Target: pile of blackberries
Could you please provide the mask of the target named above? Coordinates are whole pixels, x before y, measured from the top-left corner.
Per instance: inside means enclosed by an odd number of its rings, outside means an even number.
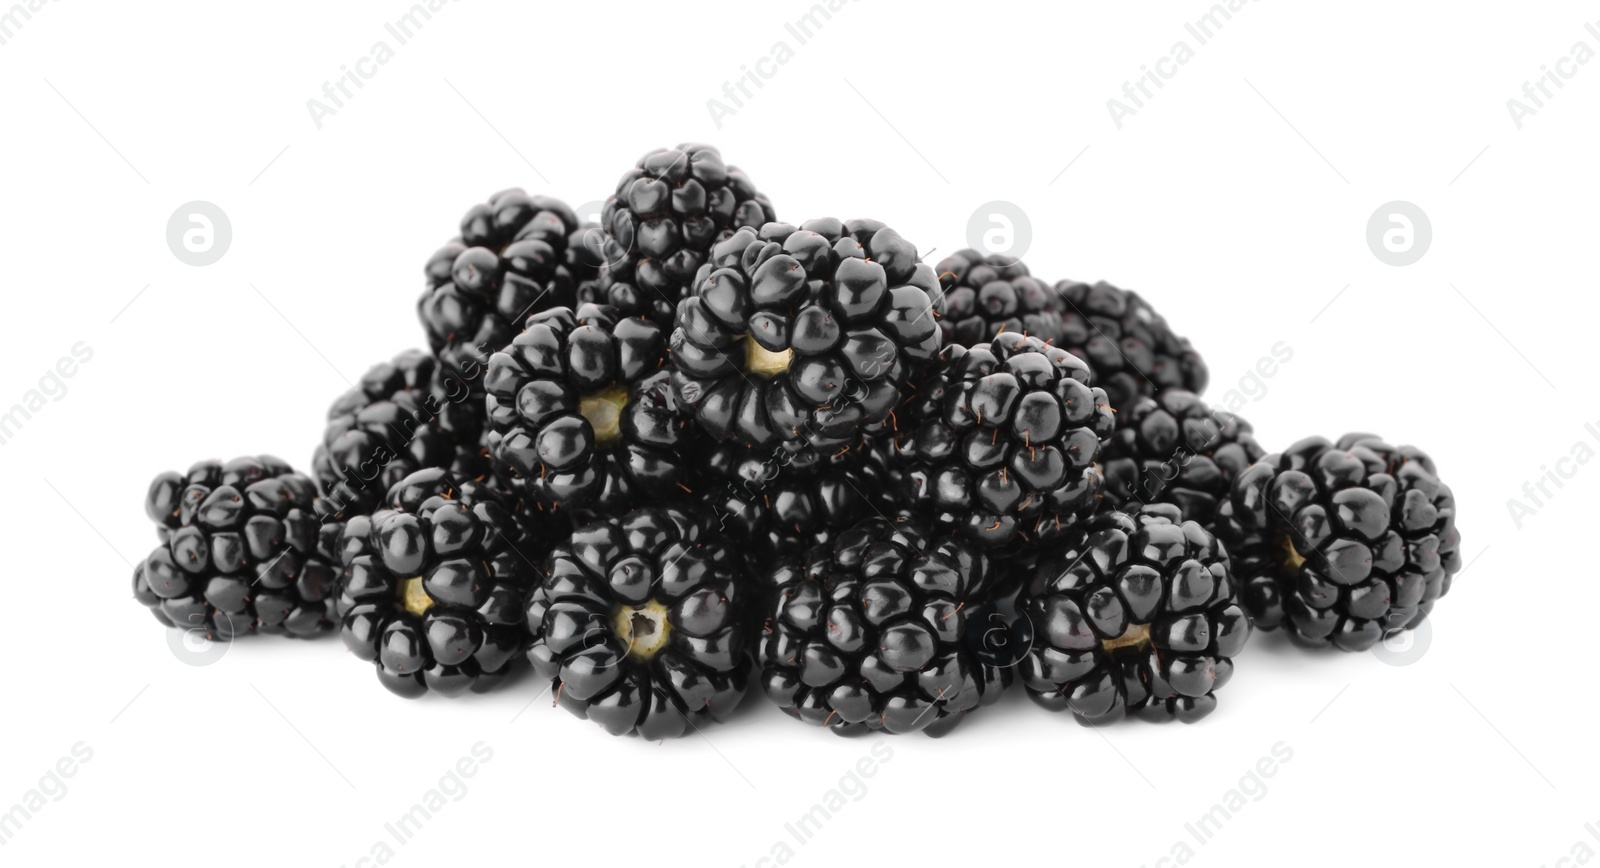
[[[428,259],[418,311],[430,350],[407,350],[375,366],[333,405],[308,478],[271,456],[206,463],[155,478],[145,503],[161,543],[134,572],[134,594],[165,625],[224,641],[255,632],[310,637],[338,628],[348,648],[400,696],[491,690],[529,668],[566,708],[616,734],[673,737],[729,716],[754,683],[789,716],[838,731],[944,732],[1017,681],[1038,704],[1094,726],[1127,716],[1194,721],[1210,712],[1253,628],[1284,629],[1301,644],[1361,650],[1422,622],[1461,566],[1453,496],[1424,452],[1364,434],[1308,439],[1267,455],[1245,420],[1202,401],[1208,373],[1199,355],[1139,294],[1104,283],[1044,282],[1015,259],[964,249],[933,266],[897,231],[871,219],[779,222],[769,199],[711,146],[653,150],[623,176],[595,226],[558,200],[509,189],[468,210],[456,236]]]

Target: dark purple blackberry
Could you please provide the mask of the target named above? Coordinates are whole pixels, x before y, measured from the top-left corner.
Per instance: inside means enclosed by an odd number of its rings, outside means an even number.
[[[702,427],[718,440],[733,440],[768,450],[784,445],[814,448],[825,454],[856,444],[863,433],[885,421],[899,400],[909,377],[930,365],[940,345],[936,314],[943,297],[932,268],[919,262],[915,247],[878,221],[822,219],[796,226],[771,222],[757,231],[745,227],[717,245],[696,283],[693,295],[680,302],[672,343],[676,386]]]
[[[1250,423],[1228,411],[1212,409],[1192,392],[1170,388],[1153,397],[1140,397],[1117,420],[1115,432],[1102,448],[1101,465],[1106,475],[1106,498],[1115,508],[1126,509],[1145,503],[1174,503],[1186,518],[1211,528],[1218,504],[1227,498],[1234,478],[1265,454],[1254,438]]]
[[[671,384],[665,333],[646,317],[624,317],[608,307],[586,304],[576,311],[561,306],[530,316],[523,332],[490,359],[485,405],[490,424],[489,449],[498,470],[531,510],[566,510],[582,515],[595,511],[616,512],[646,503],[688,496],[685,465],[690,440],[688,411],[681,409]]]
[[[370,368],[357,384],[329,407],[323,441],[316,450],[311,467],[327,505],[347,515],[370,514],[393,484],[421,468],[445,467],[461,478],[485,479],[489,471],[481,399],[474,396],[471,387],[436,358],[419,350],[409,350]]]
[[[987,558],[977,549],[957,539],[932,537],[927,528],[909,519],[871,518],[842,533],[833,543],[816,546],[803,556],[787,559],[768,575],[770,607],[758,658],[766,694],[792,717],[845,734],[870,731],[943,735],[968,713],[997,699],[1011,677],[1008,669],[992,667],[978,646],[994,576]]]
[[[1138,293],[1116,287],[1103,281],[1092,284],[1063,280],[1055,286],[1062,308],[1060,331],[1055,337],[1055,344],[1086,360],[1094,372],[1094,384],[1105,389],[1113,409],[1119,413],[1128,412],[1137,396],[1152,395],[1166,389],[1184,389],[1202,395],[1209,379],[1206,365],[1187,339],[1176,335],[1166,321]]]
[[[400,696],[415,697],[431,691],[450,696],[469,689],[480,692],[493,687],[511,670],[527,643],[522,607],[543,547],[523,536],[498,494],[482,483],[456,480],[444,469],[428,467],[404,478],[388,492],[383,507],[369,516],[357,516],[347,521],[337,542],[343,570],[336,610],[342,621],[342,639],[355,656],[374,665],[383,685]]]
[[[314,510],[315,484],[279,459],[265,456],[196,463],[186,474],[163,473],[152,482],[146,500],[146,512],[157,524],[162,543],[134,569],[134,598],[153,611],[160,623],[223,641],[251,632],[313,636],[331,627],[335,567],[317,553],[318,523]]]
[[[801,554],[814,545],[831,542],[838,534],[864,519],[894,513],[883,446],[868,443],[864,455],[853,453],[838,460],[799,461],[799,456],[783,452],[773,454],[732,442],[709,445],[697,459],[696,493],[717,518],[724,532],[745,544],[744,555],[764,573],[779,558]]]
[[[1105,481],[1096,462],[1102,440],[1111,434],[1114,424],[1103,389],[1091,388],[1089,365],[1063,350],[1017,332],[1004,332],[991,341],[968,349],[954,344],[943,351],[938,370],[922,382],[897,414],[891,464],[904,505],[988,549],[1004,548],[1007,557],[1038,546],[1064,533],[1097,508]]]
[[[717,148],[701,144],[684,144],[672,149],[658,149],[647,154],[618,181],[615,194],[605,203],[602,214],[602,268],[596,301],[607,303],[627,315],[642,315],[670,325],[677,302],[689,293],[698,272],[713,247],[741,227],[757,228],[777,218],[770,202],[739,168],[725,165]]]
[[[1146,719],[1194,722],[1215,708],[1215,690],[1225,684],[1234,670],[1231,660],[1245,645],[1251,626],[1244,609],[1233,599],[1234,585],[1226,549],[1198,523],[1184,520],[1175,505],[1151,504],[1132,512],[1103,512],[1064,542],[1043,553],[1030,569],[1019,603],[1032,628],[1032,645],[1018,672],[1032,699],[1049,710],[1070,711],[1077,722],[1089,726],[1112,722],[1131,712]]]
[[[1335,444],[1317,436],[1300,441],[1281,453],[1266,456],[1237,477],[1230,498],[1218,508],[1218,531],[1227,542],[1244,585],[1243,600],[1261,629],[1286,628],[1294,639],[1312,646],[1333,645],[1345,650],[1365,650],[1383,638],[1417,626],[1448,591],[1454,574],[1462,568],[1452,489],[1440,481],[1433,460],[1413,446],[1394,447],[1369,434],[1347,434]]]
[[[653,740],[684,735],[702,724],[724,720],[739,703],[747,687],[751,636],[745,615],[753,585],[733,547],[716,530],[708,515],[676,508],[648,508],[585,525],[548,556],[538,588],[530,595],[526,615],[534,639],[527,654],[540,678],[549,678],[559,704],[616,735],[635,734]]]
[[[1062,300],[1051,285],[1031,275],[1026,265],[1011,257],[965,249],[956,252],[939,263],[936,270],[945,294],[947,309],[939,321],[944,343],[971,346],[989,341],[1001,332],[1020,332],[1050,343],[1059,336],[1061,321]]]
[[[473,206],[461,219],[460,234],[435,252],[425,265],[426,287],[418,302],[418,312],[433,351],[457,370],[482,362],[514,336],[528,314],[549,307],[574,304],[580,283],[598,279],[598,245],[596,228],[584,226],[570,207],[554,197],[532,196],[515,187],[493,195],[488,202]]]

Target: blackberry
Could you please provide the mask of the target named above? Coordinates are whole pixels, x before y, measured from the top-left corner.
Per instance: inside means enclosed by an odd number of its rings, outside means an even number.
[[[534,542],[520,534],[511,513],[492,489],[474,481],[458,481],[442,468],[427,468],[409,475],[389,490],[382,508],[370,515],[350,518],[337,541],[343,572],[336,608],[345,644],[356,657],[374,664],[381,684],[400,696],[415,697],[431,691],[446,695],[490,689],[508,674],[527,643],[522,615],[525,594],[533,579]]]
[[[891,512],[885,450],[876,446],[842,460],[819,460],[803,463],[790,453],[772,454],[736,443],[712,444],[697,460],[699,497],[716,515],[724,531],[746,543],[746,558],[765,572],[778,558],[801,554],[813,545],[831,542],[838,534],[866,518]]]
[[[783,562],[768,575],[770,607],[758,659],[766,694],[792,717],[845,735],[868,731],[946,733],[969,712],[996,700],[1010,679],[1010,670],[989,665],[978,648],[993,572],[984,553],[957,538],[935,539],[929,528],[909,519],[870,518],[845,531],[834,541]]]
[[[1004,332],[991,341],[968,349],[955,344],[944,349],[938,370],[921,384],[898,415],[891,460],[901,498],[914,511],[988,549],[1005,548],[1010,556],[1061,535],[1097,508],[1105,481],[1096,462],[1102,440],[1110,435],[1115,424],[1103,390],[1090,386],[1090,366],[1063,350],[1017,332]]]
[[[418,302],[418,312],[434,353],[460,370],[486,359],[515,335],[525,317],[533,311],[574,302],[581,283],[598,279],[598,254],[595,227],[582,225],[574,211],[561,200],[546,196],[532,196],[514,187],[491,196],[488,202],[473,206],[461,219],[460,235],[437,250],[425,264],[426,286]]]
[[[748,683],[750,634],[743,615],[751,584],[736,553],[705,515],[673,507],[643,509],[584,525],[548,555],[540,585],[530,596],[525,615],[534,639],[527,653],[539,677],[550,679],[559,704],[616,735],[635,734],[652,740],[683,735],[703,723],[724,720],[741,700]]]
[[[1095,373],[1095,384],[1105,389],[1113,410],[1120,413],[1129,411],[1136,396],[1151,395],[1165,389],[1184,389],[1201,395],[1210,379],[1205,363],[1186,338],[1176,335],[1164,319],[1136,292],[1119,288],[1103,281],[1092,284],[1062,280],[1055,287],[1063,308],[1056,344],[1087,361]]]
[[[669,325],[677,302],[687,294],[713,246],[743,227],[757,228],[777,218],[770,202],[739,168],[725,165],[717,148],[702,144],[683,144],[676,148],[654,150],[640,158],[635,166],[622,176],[602,212],[601,256],[603,263],[596,300],[610,304],[625,314],[647,316]]]
[[[1149,504],[1129,513],[1103,512],[1061,544],[1040,555],[1026,579],[1019,605],[1032,626],[1033,643],[1018,672],[1032,699],[1049,710],[1071,712],[1078,723],[1094,726],[1118,720],[1129,712],[1146,719],[1196,721],[1216,707],[1214,691],[1230,680],[1233,657],[1243,648],[1252,627],[1244,610],[1233,598],[1234,584],[1227,552],[1214,536],[1170,504]]]
[[[1243,599],[1261,629],[1286,628],[1294,639],[1312,646],[1332,645],[1345,650],[1365,650],[1383,638],[1418,626],[1450,587],[1452,576],[1461,569],[1455,502],[1451,489],[1440,480],[1433,460],[1413,446],[1395,447],[1370,434],[1347,434],[1334,444],[1321,437],[1307,438],[1250,466],[1235,480],[1230,498],[1218,508],[1219,531],[1227,541],[1244,584]]]
[[[929,365],[941,345],[935,309],[942,306],[942,293],[931,267],[919,262],[915,247],[877,221],[820,219],[796,226],[772,222],[758,230],[743,228],[716,246],[695,284],[694,293],[679,304],[677,326],[671,338],[677,390],[712,437],[770,449],[786,443],[827,452],[849,446],[888,417],[910,376]]]
[[[317,551],[318,523],[314,510],[315,484],[279,459],[265,455],[226,462],[208,461],[195,464],[186,474],[164,473],[152,480],[146,500],[146,513],[156,522],[161,542],[133,571],[134,596],[165,625],[202,633],[213,640],[225,641],[250,632],[313,636],[332,626],[332,593],[337,572]]]
[[[667,339],[661,327],[645,317],[623,317],[609,307],[585,304],[576,311],[561,306],[530,316],[523,332],[490,359],[485,404],[491,429],[487,441],[497,467],[529,507],[550,509],[618,511],[629,506],[686,495],[684,453],[690,443],[688,414],[679,408],[666,365]]]
[[[1020,332],[1051,343],[1060,334],[1062,301],[1053,286],[1031,275],[1026,265],[1013,257],[965,249],[956,252],[939,263],[937,269],[948,307],[939,321],[944,343],[971,346],[988,341],[1001,332]]]
[[[1232,482],[1248,466],[1265,455],[1255,438],[1249,422],[1230,412],[1212,409],[1191,391],[1169,388],[1152,397],[1140,396],[1118,420],[1114,434],[1102,447],[1101,463],[1107,480],[1105,496],[1117,509],[1148,502],[1174,503],[1186,518],[1211,528],[1218,504],[1228,497]]]
[[[312,469],[328,505],[348,515],[371,513],[392,485],[419,469],[444,466],[463,478],[485,479],[489,470],[481,405],[469,386],[435,358],[419,350],[409,350],[368,370],[359,383],[335,401],[329,409],[323,439],[313,456]]]

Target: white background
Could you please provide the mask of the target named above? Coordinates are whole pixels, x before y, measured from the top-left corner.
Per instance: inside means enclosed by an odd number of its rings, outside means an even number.
[[[1600,4],[1248,3],[1203,47],[1185,29],[1205,4],[850,3],[802,45],[785,29],[809,4],[451,3],[403,47],[384,28],[407,4],[62,2],[46,4],[0,45],[0,227],[6,270],[0,408],[21,400],[77,341],[94,354],[0,449],[6,616],[0,811],[22,798],[80,741],[93,755],[0,850],[6,865],[84,864],[146,848],[180,863],[352,865],[386,839],[398,865],[466,864],[465,856],[554,865],[600,861],[753,866],[786,842],[795,865],[861,865],[869,854],[1154,867],[1182,841],[1196,864],[1552,864],[1600,841],[1592,710],[1596,467],[1560,463],[1573,476],[1536,507],[1522,489],[1600,427],[1593,372],[1599,61],[1586,64],[1518,130],[1505,103],[1581,41],[1600,51]],[[209,667],[186,666],[129,594],[131,566],[155,541],[140,504],[149,477],[199,459],[269,451],[306,467],[328,403],[369,365],[423,340],[413,312],[424,260],[472,202],[513,184],[581,203],[602,198],[639,153],[684,140],[710,141],[751,174],[785,218],[877,216],[938,258],[964,244],[969,217],[991,199],[1016,203],[1032,222],[1028,260],[1042,277],[1106,278],[1141,290],[1206,356],[1215,401],[1244,384],[1243,410],[1269,450],[1310,434],[1368,430],[1429,449],[1459,497],[1465,570],[1436,611],[1430,646],[1390,666],[1373,653],[1314,655],[1258,635],[1202,724],[1083,729],[1012,694],[944,739],[898,738],[861,794],[802,845],[785,832],[874,747],[792,723],[755,696],[735,723],[666,745],[613,738],[557,709],[527,681],[494,696],[406,701],[390,696],[338,642],[242,641]],[[168,217],[189,200],[214,202],[232,218],[233,246],[211,267],[183,265],[164,240]],[[1432,247],[1408,268],[1381,264],[1364,240],[1369,216],[1391,199],[1414,202],[1432,218]],[[384,831],[480,741],[493,752],[466,788],[403,846]],[[319,130],[305,104],[382,39],[395,55]],[[1195,53],[1119,130],[1105,104],[1182,39]],[[1186,831],[1278,745],[1293,752],[1206,844]],[[782,39],[794,55],[719,127],[706,104]],[[1269,379],[1250,372],[1278,341],[1294,353]],[[1517,527],[1506,505],[1514,497],[1532,508]]]

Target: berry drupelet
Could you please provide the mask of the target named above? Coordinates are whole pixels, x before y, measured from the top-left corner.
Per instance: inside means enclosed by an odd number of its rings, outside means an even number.
[[[525,618],[534,638],[527,654],[540,678],[550,679],[559,704],[616,735],[637,735],[653,740],[684,735],[704,723],[724,720],[737,705],[747,689],[751,635],[744,618],[752,585],[739,557],[706,514],[675,508],[646,508],[583,526],[547,557],[539,585],[529,598]]]
[[[725,165],[718,149],[705,144],[683,144],[676,148],[655,150],[643,156],[619,181],[614,195],[605,203],[602,213],[601,271],[598,299],[629,315],[642,315],[670,325],[677,302],[687,294],[712,247],[742,227],[758,228],[777,218],[770,202],[739,168]]]
[[[1096,509],[1105,481],[1096,462],[1102,440],[1111,435],[1115,424],[1103,390],[1090,386],[1091,373],[1088,364],[1061,349],[1012,331],[968,349],[955,344],[944,349],[938,370],[921,383],[898,415],[891,460],[903,502],[916,512],[982,546],[1015,554],[1058,537]]]
[[[373,664],[383,685],[400,696],[415,697],[431,691],[450,696],[469,689],[480,692],[495,686],[511,669],[526,645],[523,609],[525,595],[533,579],[538,545],[522,535],[497,493],[476,481],[458,481],[442,468],[427,468],[405,477],[388,492],[383,507],[372,514],[349,519],[337,542],[343,571],[336,608],[345,644],[356,657]]]
[[[1208,368],[1187,339],[1177,335],[1163,318],[1138,293],[1103,282],[1092,284],[1063,280],[1055,286],[1062,310],[1059,330],[1053,342],[1090,363],[1096,385],[1105,389],[1113,409],[1120,414],[1129,410],[1137,396],[1152,395],[1164,389],[1184,389],[1201,395],[1209,381]]]
[[[779,558],[798,555],[814,545],[831,542],[838,534],[866,518],[893,512],[883,446],[874,443],[839,460],[817,459],[814,453],[769,453],[734,442],[707,445],[696,458],[697,493],[727,533],[746,544],[745,557],[763,573]]]
[[[686,497],[685,453],[690,443],[689,415],[681,409],[671,385],[666,336],[660,326],[647,318],[622,316],[607,306],[583,305],[576,311],[561,306],[530,316],[522,333],[491,358],[486,381],[489,449],[497,468],[529,510],[567,510],[581,516],[596,511],[619,512],[644,502]]]
[[[768,577],[770,603],[758,660],[766,693],[789,716],[845,734],[873,731],[943,735],[969,712],[996,699],[1009,681],[1010,671],[989,665],[977,645],[993,575],[988,559],[976,548],[960,540],[930,535],[929,529],[909,519],[871,518],[840,534],[833,543],[816,546],[802,556],[785,560]]]
[[[528,314],[551,306],[574,303],[580,284],[597,279],[597,228],[582,225],[574,211],[561,200],[546,196],[532,196],[515,187],[493,195],[488,202],[475,205],[461,218],[460,235],[436,251],[425,265],[426,286],[418,302],[418,313],[435,354],[462,371],[483,360],[510,340]]]
[[[312,468],[327,506],[349,515],[370,513],[393,484],[421,468],[446,467],[462,478],[486,479],[489,468],[480,401],[469,386],[431,354],[411,349],[369,369],[358,384],[335,401],[329,409],[323,440],[313,457]]]
[[[1264,455],[1247,420],[1226,411],[1213,409],[1191,392],[1180,389],[1166,389],[1153,397],[1141,396],[1117,420],[1115,432],[1102,447],[1101,462],[1107,481],[1105,495],[1114,507],[1126,509],[1144,503],[1175,503],[1186,518],[1211,528],[1218,504],[1229,496],[1233,479]]]
[[[671,342],[678,392],[693,409],[699,424],[717,440],[732,440],[765,449],[813,447],[824,453],[854,447],[863,433],[883,423],[900,399],[908,378],[930,364],[941,345],[936,315],[944,300],[932,268],[918,261],[916,249],[896,232],[875,221],[819,219],[797,226],[773,222],[757,230],[744,227],[716,246],[696,282],[693,294],[681,302]]]
[[[1076,721],[1087,726],[1110,723],[1129,713],[1154,720],[1196,721],[1216,707],[1215,693],[1233,674],[1232,658],[1243,648],[1250,631],[1248,616],[1232,597],[1234,590],[1227,552],[1212,534],[1168,504],[1152,504],[1131,512],[1103,512],[1064,542],[1043,553],[1029,569],[1018,604],[1031,623],[1032,645],[1020,664],[1019,675],[1033,700],[1049,710],[1071,712]]]
[[[947,308],[939,322],[945,345],[971,346],[988,341],[1001,332],[1019,332],[1049,342],[1057,338],[1060,333],[1062,301],[1053,286],[1031,275],[1026,265],[1013,257],[963,249],[942,260],[936,268],[947,302]]]
[[[1238,476],[1229,499],[1218,509],[1218,531],[1227,542],[1244,585],[1242,598],[1261,629],[1286,628],[1293,639],[1308,645],[1358,651],[1423,622],[1462,566],[1452,490],[1440,480],[1433,460],[1413,446],[1395,447],[1370,434],[1348,434],[1334,444],[1319,436],[1302,440],[1280,453],[1266,456]]]
[[[196,463],[186,474],[163,473],[152,482],[146,500],[146,513],[156,522],[162,543],[134,569],[134,598],[152,610],[161,623],[224,641],[252,632],[313,636],[331,627],[335,567],[317,553],[318,523],[314,510],[315,484],[277,458],[265,457]]]

